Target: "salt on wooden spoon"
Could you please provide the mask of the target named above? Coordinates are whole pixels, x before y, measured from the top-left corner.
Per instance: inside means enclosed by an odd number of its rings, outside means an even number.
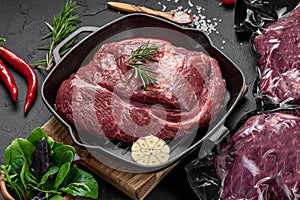
[[[182,11],[176,11],[164,12],[155,10],[140,6],[138,6],[126,3],[116,2],[107,2],[107,5],[115,9],[116,9],[127,12],[135,12],[144,13],[148,14],[165,18],[171,21],[181,25],[185,25],[191,23],[193,20],[193,15],[189,13]]]

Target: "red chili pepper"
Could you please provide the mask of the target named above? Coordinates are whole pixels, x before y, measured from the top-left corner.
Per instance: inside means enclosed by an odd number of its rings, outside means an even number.
[[[18,93],[18,90],[16,84],[12,75],[9,71],[5,64],[3,63],[1,59],[0,60],[0,78],[5,85],[9,91],[13,100],[16,101]]]
[[[33,68],[23,59],[5,47],[1,46],[0,47],[0,57],[8,63],[23,75],[26,79],[28,85],[28,89],[24,107],[24,112],[26,113],[34,102],[36,95],[38,83],[38,80],[35,72]]]

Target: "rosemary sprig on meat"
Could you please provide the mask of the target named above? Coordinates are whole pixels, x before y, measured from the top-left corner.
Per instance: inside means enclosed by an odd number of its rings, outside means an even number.
[[[75,10],[78,6],[71,0],[66,0],[65,4],[61,10],[58,14],[54,15],[53,22],[53,26],[46,22],[45,23],[50,31],[41,39],[43,40],[51,37],[49,46],[39,47],[39,50],[47,50],[46,57],[45,59],[34,62],[32,65],[45,70],[50,70],[54,63],[53,52],[54,48],[62,41],[77,29],[80,22],[78,13],[75,12]],[[61,48],[60,55],[62,56],[66,53],[71,49],[75,42],[76,38],[74,38]]]
[[[158,47],[154,45],[149,46],[149,40],[147,43],[143,43],[125,60],[129,63],[126,65],[133,68],[133,73],[129,76],[128,81],[132,78],[139,79],[141,80],[144,88],[145,89],[147,88],[146,84],[155,84],[157,83],[157,79],[151,76],[151,74],[156,74],[158,73],[152,70],[148,65],[149,62],[157,61],[158,49]]]

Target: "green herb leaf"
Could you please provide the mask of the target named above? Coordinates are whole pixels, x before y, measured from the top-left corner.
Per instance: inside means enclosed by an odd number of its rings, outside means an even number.
[[[156,74],[158,73],[149,68],[147,64],[150,62],[157,61],[158,49],[158,47],[153,45],[149,47],[149,42],[145,43],[143,43],[135,50],[131,56],[126,59],[127,63],[128,62],[127,66],[131,67],[134,69],[132,74],[128,77],[129,80],[134,77],[136,79],[140,79],[143,85],[144,89],[146,89],[148,83],[149,84],[153,84],[157,83],[157,79],[152,77],[150,74]]]
[[[12,172],[12,167],[9,165],[2,165],[1,168],[2,168],[1,173],[5,175],[4,176],[2,179],[8,184],[6,184],[9,190],[13,191],[19,199],[25,199],[25,193],[22,187],[22,185],[17,173],[16,172]]]
[[[39,184],[39,185],[43,185],[48,180],[50,176],[53,176],[58,173],[59,169],[59,167],[55,165],[51,167],[50,167],[48,171],[44,174]]]
[[[23,159],[25,161],[30,165],[32,161],[32,156],[34,152],[35,148],[35,146],[29,141],[25,139],[21,138],[17,138],[8,146],[4,154],[4,164],[6,165],[11,163],[15,160],[19,159]]]
[[[74,194],[81,194],[77,196],[93,197],[98,195],[98,186],[96,180],[91,175],[86,172],[79,170],[75,177],[73,173],[74,167],[71,166],[74,159],[75,151],[74,147],[62,144],[54,141],[53,138],[47,136],[41,127],[32,131],[27,139],[19,138],[15,139],[6,149],[4,153],[4,165],[1,166],[1,173],[5,175],[3,179],[6,183],[7,187],[16,195],[17,199],[31,199],[42,193],[46,199],[60,199],[65,193]],[[43,175],[40,182],[37,179],[30,171],[29,167],[32,163],[35,150],[39,140],[47,141],[50,149],[50,167]],[[83,177],[80,179],[77,177]]]
[[[54,15],[53,20],[53,25],[49,24],[51,23],[45,22],[45,23],[50,32],[45,35],[42,39],[42,40],[50,38],[50,44],[48,48],[42,47],[42,48],[47,50],[46,58],[47,59],[34,62],[32,65],[37,67],[41,69],[50,70],[53,65],[54,65],[53,52],[54,48],[67,37],[77,29],[78,29],[78,24],[80,23],[79,16],[75,11],[77,8],[76,2],[74,2],[71,0],[66,0],[65,4],[62,8],[58,14]],[[74,45],[76,38],[73,39],[75,40],[72,40],[61,49],[60,55],[62,56]],[[42,66],[45,65],[47,66]]]
[[[0,38],[0,42],[1,41],[5,42],[7,40],[4,38]]]
[[[48,136],[44,131],[42,128],[38,127],[31,131],[31,133],[29,135],[27,140],[31,142],[34,146],[37,146],[40,141],[44,138],[46,139],[49,146],[49,149],[53,149],[51,148],[53,147],[55,143],[59,144],[61,147],[63,144],[55,142],[53,138],[49,137]]]
[[[33,129],[29,135],[27,140],[31,142],[34,146],[37,146],[40,141],[44,138],[48,138],[47,134],[46,134],[42,128],[38,127],[39,128],[35,128],[34,131]]]
[[[59,171],[56,177],[54,188],[57,189],[59,186],[63,181],[69,172],[70,167],[74,159],[74,152],[69,150],[62,152],[61,151],[68,148],[63,148],[66,146],[62,146],[54,150],[53,158],[55,159],[57,164],[59,167]]]
[[[58,188],[63,181],[67,175],[69,171],[71,165],[72,164],[68,162],[63,164],[62,164],[59,169],[59,171],[56,177],[54,188],[54,189],[58,189]]]
[[[99,198],[98,197],[98,186],[96,181],[91,174],[88,173],[82,170],[77,167],[71,167],[68,175],[65,180],[65,181],[61,184],[65,186],[61,188],[61,191],[70,194],[74,196],[82,196],[89,197],[95,199]]]
[[[62,164],[66,162],[72,162],[74,158],[75,154],[75,148],[71,146],[67,145],[63,145],[59,146],[55,145],[54,146],[52,150],[53,153],[52,154],[53,161],[56,165],[60,166]]]

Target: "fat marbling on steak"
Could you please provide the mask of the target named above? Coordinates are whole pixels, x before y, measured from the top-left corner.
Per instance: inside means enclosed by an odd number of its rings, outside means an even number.
[[[235,134],[231,139],[229,144],[221,149],[220,155],[216,156],[215,161],[216,171],[223,183],[223,187],[220,194],[222,200],[236,199],[253,200],[284,200],[293,199],[295,200],[300,198],[300,163],[299,159],[300,153],[300,117],[288,114],[278,113],[271,113],[254,116],[247,120],[244,124]]]
[[[300,4],[296,8],[287,15],[277,21],[270,24],[262,33],[255,38],[254,45],[259,57],[259,68],[261,72],[261,76],[259,88],[261,92],[269,98],[273,103],[277,104],[283,102],[300,103]]]
[[[208,126],[210,122],[223,107],[226,88],[219,66],[216,60],[200,52],[190,51],[184,48],[174,46],[168,41],[150,38],[134,38],[105,44],[96,52],[93,58],[87,65],[82,67],[68,79],[63,82],[58,91],[55,106],[56,111],[69,123],[75,125],[77,129],[87,131],[97,136],[129,142],[133,141],[140,137],[152,134],[164,139],[169,139],[193,133],[199,127]],[[149,62],[147,66],[157,73],[151,75],[158,79],[158,84],[148,84],[146,90],[140,85],[135,85],[135,79],[128,79],[132,72],[126,60],[142,43],[149,43],[158,47],[157,61]]]

